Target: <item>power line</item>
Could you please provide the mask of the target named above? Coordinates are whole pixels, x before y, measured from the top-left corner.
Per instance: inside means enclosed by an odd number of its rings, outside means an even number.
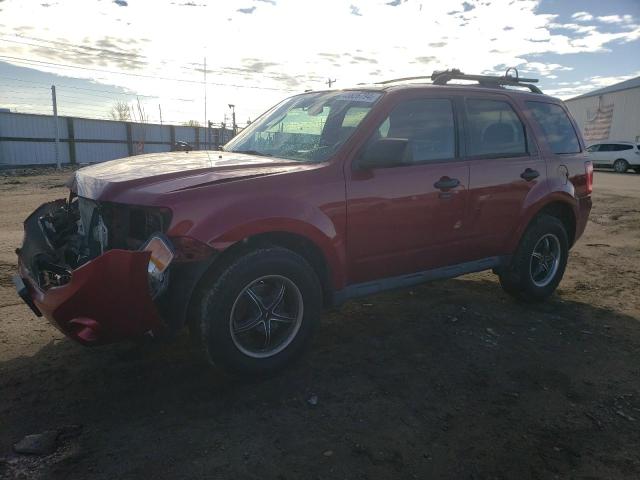
[[[72,47],[95,51],[100,51],[113,53],[117,55],[124,55],[138,57],[144,57],[143,55],[135,53],[128,53],[124,54],[115,50],[108,49],[104,48],[100,48],[86,45],[76,45],[65,42],[47,39],[40,38],[27,35],[20,34],[18,35],[14,35],[14,37],[22,39],[27,39],[31,40],[59,45],[70,46]],[[1,35],[9,36],[5,34]]]
[[[157,76],[127,72],[121,72],[103,69],[99,69],[88,67],[84,67],[30,59],[24,59],[0,54],[0,58],[7,59],[15,63],[25,63],[28,65],[39,65],[54,66],[62,68],[68,68],[105,73],[151,79],[181,82],[195,84],[203,84],[203,81],[192,80]],[[293,92],[298,90],[285,89],[273,87],[264,87],[249,85],[243,85],[215,82],[208,82],[208,84],[220,86],[261,90],[282,91]]]
[[[19,90],[15,90],[3,88],[1,92],[0,91],[0,95],[4,95],[7,93],[13,93],[21,95],[45,95],[49,93],[45,91],[27,92]]]
[[[0,38],[0,41],[5,42],[24,45],[55,51],[61,51],[73,53],[77,55],[87,55],[89,54],[78,49],[74,50],[73,48],[90,48],[92,47],[74,46],[70,50],[70,48],[53,47],[45,45],[41,45],[34,43],[24,42],[2,38]],[[119,56],[100,54],[100,58],[108,58],[120,61],[128,61],[133,63],[137,63],[142,65],[147,64],[147,62],[126,58],[131,54],[124,53]],[[92,49],[93,50],[100,51],[100,49]],[[50,42],[53,43],[62,43],[60,42]],[[44,42],[46,40],[40,40]],[[160,63],[165,63],[161,61]]]
[[[57,44],[70,45],[72,49],[67,48],[53,47],[45,45],[40,45],[32,43],[6,39],[0,39],[0,41],[7,42],[41,48],[53,51],[58,51],[60,50],[76,54],[87,55],[86,53],[72,48],[84,48],[99,52],[104,51],[113,51],[109,50],[79,45],[78,46],[57,42],[37,39],[39,41]],[[235,67],[222,67],[222,70],[207,69],[207,73],[216,73],[226,75],[236,75],[241,76],[254,75],[258,74],[262,77],[271,78],[277,80],[282,80],[284,76],[280,75],[262,72],[256,72],[252,70]],[[136,63],[140,66],[149,65],[149,62],[141,60],[135,60],[131,58],[132,56],[151,60],[150,58],[139,54],[121,53],[117,55],[119,56],[99,54],[100,59],[108,58],[122,62]],[[179,65],[183,69],[191,71],[203,72],[203,68],[195,68],[191,66]],[[170,61],[160,59],[155,61],[157,61],[164,65],[169,63],[176,64]],[[306,75],[309,79],[316,79],[321,78],[316,76]],[[280,90],[287,91],[285,88]],[[25,37],[28,38],[36,38],[34,37]]]
[[[65,42],[50,40],[24,35],[16,35],[17,38],[24,39],[24,38],[40,42],[48,43],[56,45],[63,45],[70,48],[53,47],[14,40],[0,39],[2,41],[28,45],[51,50],[61,50],[73,53],[86,54],[76,49],[83,49],[95,52],[107,52],[114,55],[101,55],[100,58],[111,58],[120,61],[128,61],[148,64],[150,60],[156,61],[162,64],[170,64],[179,66],[187,70],[202,72],[202,68],[193,66],[201,64],[192,62],[186,64],[170,59],[156,59],[137,53],[126,52],[84,45],[77,45]],[[282,80],[282,75],[261,72],[257,72],[249,68],[231,67],[220,67],[220,70],[207,69],[207,73],[216,73],[236,75],[248,75],[257,74],[278,80]],[[322,80],[323,77],[316,75],[303,75],[310,80]],[[144,60],[133,60],[133,58],[138,58]]]
[[[97,93],[83,93],[78,95],[112,99],[118,96],[125,97],[139,97],[143,98],[173,100],[181,102],[194,102],[198,100],[193,98],[189,99],[185,98],[171,97],[167,97],[163,95],[147,95],[135,93],[121,92],[106,90],[98,90],[66,85],[55,82],[57,88],[64,89],[77,89],[89,92],[98,92],[109,93],[109,95],[104,95]],[[20,86],[19,88],[37,89],[44,91],[41,93],[49,95],[49,84],[42,82],[32,82],[41,84],[43,86],[34,86],[28,85]],[[0,83],[3,92],[10,91],[24,93],[21,91],[4,88],[6,85],[15,86],[7,83],[3,84]],[[3,78],[10,80],[21,81],[26,82],[26,80],[16,79],[0,76],[0,79]],[[58,96],[69,96],[70,94],[66,92],[59,92]]]
[[[181,82],[201,84],[201,81],[164,77],[159,77],[143,74],[129,73],[103,69],[99,69],[88,67],[84,67],[59,63],[28,59],[24,59],[17,57],[8,56],[4,55],[0,55],[0,58],[4,58],[16,62],[62,67],[63,68],[70,68],[103,73],[132,76],[142,78],[148,78]]]

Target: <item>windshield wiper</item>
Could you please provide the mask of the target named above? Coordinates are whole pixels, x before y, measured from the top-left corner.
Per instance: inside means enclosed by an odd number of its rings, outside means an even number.
[[[273,155],[268,153],[260,152],[256,150],[233,150],[232,153],[236,153],[254,155],[259,156],[272,157]]]

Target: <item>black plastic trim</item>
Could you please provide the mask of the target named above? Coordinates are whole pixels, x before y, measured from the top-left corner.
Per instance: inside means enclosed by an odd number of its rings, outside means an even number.
[[[42,317],[42,314],[33,301],[29,293],[28,288],[22,278],[18,275],[14,275],[12,279],[16,289],[17,293],[20,297],[29,307],[37,317]]]
[[[465,274],[498,268],[507,264],[509,260],[510,256],[495,256],[473,261],[414,273],[350,285],[339,291],[335,292],[333,298],[336,306],[350,299],[382,292],[389,290],[402,288],[421,284],[434,280],[454,278]]]

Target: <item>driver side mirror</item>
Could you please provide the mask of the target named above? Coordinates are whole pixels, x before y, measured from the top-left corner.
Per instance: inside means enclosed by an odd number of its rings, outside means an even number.
[[[361,170],[391,167],[401,164],[406,152],[409,140],[400,138],[383,138],[375,141],[366,146],[357,160],[355,165],[357,169]]]

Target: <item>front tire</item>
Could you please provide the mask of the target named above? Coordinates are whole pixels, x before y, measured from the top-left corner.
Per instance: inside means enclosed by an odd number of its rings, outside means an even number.
[[[629,166],[628,162],[626,160],[622,159],[618,159],[614,162],[613,166],[614,170],[618,173],[624,173],[628,170]]]
[[[322,296],[320,283],[314,270],[304,258],[289,250],[278,247],[269,247],[253,251],[237,259],[215,278],[207,278],[201,288],[199,299],[198,337],[209,360],[214,364],[231,373],[254,375],[271,373],[283,367],[305,350],[319,321],[322,307]]]
[[[542,214],[535,218],[524,234],[509,266],[502,271],[499,276],[501,285],[506,292],[518,299],[527,302],[539,302],[549,297],[555,290],[563,277],[568,257],[568,237],[563,223],[557,218],[546,214]]]

